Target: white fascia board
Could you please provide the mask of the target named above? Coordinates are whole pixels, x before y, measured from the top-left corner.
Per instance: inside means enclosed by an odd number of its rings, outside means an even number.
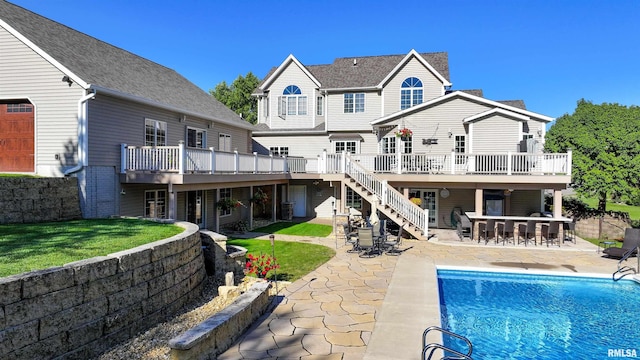
[[[494,108],[468,117],[463,119],[463,123],[469,123],[482,118],[495,114],[499,114],[514,118],[517,120],[524,122],[530,120],[529,116],[522,115],[511,111],[499,108]]]
[[[328,131],[322,130],[309,130],[305,131],[305,130],[296,131],[294,130],[280,131],[274,130],[276,131],[256,131],[252,132],[252,135],[257,137],[268,136],[279,135],[277,136],[288,135],[326,135]]]
[[[215,117],[205,114],[195,112],[158,102],[145,98],[125,93],[115,90],[91,84],[89,84],[89,88],[95,90],[98,96],[101,93],[111,96],[116,97],[134,102],[159,108],[175,112],[182,114],[200,118],[206,120],[212,121],[215,123],[221,123],[235,127],[253,131],[255,126],[243,120],[239,116],[237,117],[241,120],[237,122]]]
[[[319,89],[328,93],[338,92],[345,92],[366,91],[380,91],[383,89],[376,86],[372,86],[374,87],[362,87],[342,88],[323,88]]]
[[[263,92],[284,70],[289,63],[292,62],[298,66],[314,83],[318,89],[321,85],[320,82],[314,77],[302,63],[297,60],[291,53],[278,67],[274,73],[266,80],[260,88]]]
[[[456,94],[461,97],[462,97],[479,102],[516,113],[539,119],[543,121],[550,122],[556,119],[537,113],[508,105],[495,101],[487,99],[473,95],[460,91],[456,91],[450,94]]]
[[[0,20],[0,27],[2,27],[32,50],[42,57],[56,68],[69,77],[72,81],[80,86],[86,90],[89,88],[89,84],[82,80],[81,78],[52,57],[42,49],[40,48],[12,27],[2,20]]]
[[[526,116],[548,122],[555,120],[555,118],[553,118],[529,111],[521,109],[501,103],[473,95],[460,91],[455,91],[445,95],[420,104],[380,118],[370,122],[371,125],[376,125],[387,122],[397,117],[406,115],[407,113],[414,112],[441,102],[447,101],[449,98],[459,97],[485,104],[491,106],[521,115],[522,116]]]
[[[419,54],[413,48],[396,66],[380,83],[378,87],[382,88],[389,80],[393,76],[407,63],[412,56],[415,56],[418,61],[437,77],[443,84],[443,86],[452,86],[452,84],[446,79],[437,71]]]

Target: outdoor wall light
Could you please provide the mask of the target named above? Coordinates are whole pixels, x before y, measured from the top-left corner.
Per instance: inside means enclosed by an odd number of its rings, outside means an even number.
[[[62,82],[67,82],[70,88],[70,86],[71,86],[73,82],[70,78],[69,76],[65,75],[64,75],[62,79]]]

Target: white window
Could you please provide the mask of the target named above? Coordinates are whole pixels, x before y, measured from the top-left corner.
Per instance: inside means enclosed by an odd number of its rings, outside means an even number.
[[[166,190],[149,190],[145,192],[145,217],[150,218],[166,218]]]
[[[150,119],[145,119],[145,146],[166,146],[167,128],[167,123]]]
[[[222,133],[220,133],[219,136],[219,150],[222,151],[231,152],[231,135]]]
[[[334,145],[335,153],[340,153],[344,151],[348,152],[349,153],[354,154],[358,153],[357,148],[358,142],[356,141],[334,141]]]
[[[232,195],[231,188],[221,188],[219,191],[219,200],[230,200],[232,199]],[[231,209],[220,209],[220,216],[226,216],[231,215]]]
[[[316,106],[316,115],[321,116],[323,115],[324,99],[323,97],[317,97]]]
[[[345,204],[347,208],[361,209],[362,207],[362,197],[354,191],[351,188],[347,187],[346,192],[346,199]]]
[[[206,148],[206,131],[201,129],[193,128],[187,128],[187,139],[186,141],[187,147],[198,148],[202,148],[200,149]]]
[[[6,112],[9,113],[28,113],[33,112],[33,107],[31,104],[25,103],[21,103],[17,104],[7,104],[7,108]]]
[[[412,106],[417,105],[423,102],[423,85],[421,81],[417,78],[413,77],[409,77],[402,82],[401,89],[401,110],[406,109]]]
[[[454,139],[454,152],[457,154],[462,154],[466,153],[466,136],[464,135],[456,135]],[[465,157],[461,156],[456,156],[455,164],[463,164],[467,161],[465,161]]]
[[[283,90],[283,95],[278,98],[278,115],[285,120],[287,115],[307,115],[307,97],[303,95],[299,87],[295,85],[289,85]]]
[[[288,156],[289,152],[289,148],[287,147],[280,147],[276,146],[274,147],[270,147],[270,153],[274,156]]]
[[[385,137],[381,139],[380,146],[380,153],[383,154],[395,154],[396,152],[396,137],[394,136],[392,137]]]
[[[344,113],[355,113],[364,112],[365,106],[365,93],[344,93]]]
[[[534,135],[532,134],[523,134],[523,140],[533,139],[534,137]]]
[[[408,154],[412,153],[413,152],[412,150],[413,146],[412,145],[412,141],[413,137],[410,137],[406,140],[402,141],[403,145],[402,150],[403,148],[403,153]]]

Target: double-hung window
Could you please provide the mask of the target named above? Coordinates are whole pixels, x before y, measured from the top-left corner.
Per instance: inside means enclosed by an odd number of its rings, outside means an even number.
[[[295,85],[289,85],[283,90],[283,95],[279,97],[278,102],[278,115],[285,120],[287,115],[307,115],[307,96],[302,95],[301,89]]]
[[[347,208],[361,209],[362,207],[362,197],[357,193],[351,189],[352,188],[347,187],[346,192],[346,200],[345,204]]]
[[[401,89],[401,111],[415,105],[417,105],[423,102],[423,85],[420,79],[413,77],[409,77],[402,82]]]
[[[206,131],[204,130],[193,128],[187,128],[187,146],[193,148],[206,148]]]
[[[167,123],[150,119],[145,119],[145,146],[166,146],[167,128]]]
[[[380,153],[383,154],[395,154],[396,152],[396,137],[394,136],[392,137],[385,137],[381,139],[380,144]]]
[[[231,152],[231,135],[222,133],[220,133],[219,136],[219,150],[222,151]]]
[[[365,108],[365,93],[344,93],[344,113],[355,113],[364,112]]]

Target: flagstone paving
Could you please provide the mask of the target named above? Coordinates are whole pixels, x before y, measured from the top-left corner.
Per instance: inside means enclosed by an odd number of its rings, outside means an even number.
[[[500,245],[458,241],[454,231],[434,230],[437,241],[404,240],[401,248],[405,250],[400,256],[383,255],[371,258],[360,258],[332,235],[326,238],[304,238],[305,242],[312,242],[335,248],[337,256],[303,278],[279,290],[278,305],[259,319],[230,349],[217,357],[222,360],[259,359],[349,360],[354,359],[420,359],[422,332],[428,326],[439,325],[439,310],[437,290],[436,266],[472,267],[498,270],[539,271],[610,274],[616,269],[617,261],[598,254],[594,245],[580,239],[574,244],[564,244],[560,247]],[[277,240],[301,241],[300,237],[276,235]]]

